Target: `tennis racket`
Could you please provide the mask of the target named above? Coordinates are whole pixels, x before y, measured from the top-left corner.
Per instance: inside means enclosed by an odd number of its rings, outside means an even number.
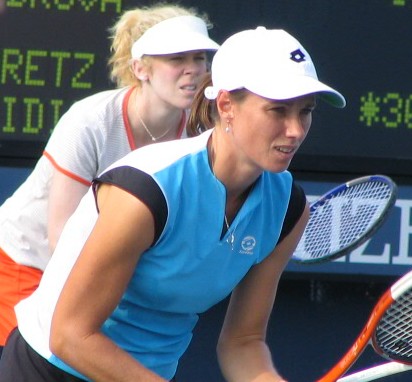
[[[381,227],[395,203],[397,194],[397,186],[389,177],[381,175],[373,175],[359,178],[349,181],[334,188],[310,204],[310,218],[300,241],[292,257],[292,261],[304,264],[320,263],[343,256],[355,249],[366,241]]]
[[[337,382],[365,382],[372,381],[388,376],[403,372],[412,370],[412,365],[407,365],[402,363],[396,362],[389,362],[384,364],[360,371],[338,379]]]
[[[368,344],[371,344],[376,353],[392,361],[412,365],[412,270],[393,284],[383,295],[374,307],[366,324],[353,344],[343,357],[321,378],[316,382],[335,382],[348,370],[359,357]],[[362,379],[356,379],[356,381],[362,381]]]

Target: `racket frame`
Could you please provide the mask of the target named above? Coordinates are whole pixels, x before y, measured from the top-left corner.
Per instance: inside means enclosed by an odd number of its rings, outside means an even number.
[[[362,370],[338,379],[337,382],[367,382],[382,378],[388,376],[403,372],[412,370],[412,365],[409,365],[397,362],[390,362],[383,364],[366,369]]]

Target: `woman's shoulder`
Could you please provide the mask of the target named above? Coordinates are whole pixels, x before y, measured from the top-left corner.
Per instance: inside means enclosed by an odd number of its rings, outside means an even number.
[[[127,90],[128,89],[114,89],[100,92],[94,94],[75,102],[69,109],[60,119],[55,127],[55,130],[60,130],[65,129],[87,131],[85,130],[98,131],[106,126],[110,126],[118,124],[118,120],[122,121],[122,103]]]
[[[190,156],[194,156],[200,153],[203,153],[206,148],[208,137],[211,135],[209,131],[199,136],[177,140],[162,142],[145,146],[132,151],[110,166],[112,168],[122,166],[136,166],[151,173],[167,167],[177,162],[182,159]]]
[[[69,110],[75,110],[77,113],[81,109],[87,112],[94,110],[99,107],[106,107],[109,105],[119,103],[120,106],[122,102],[124,97],[127,92],[129,88],[123,88],[119,89],[114,89],[106,90],[96,93],[90,95],[82,99],[75,102]]]

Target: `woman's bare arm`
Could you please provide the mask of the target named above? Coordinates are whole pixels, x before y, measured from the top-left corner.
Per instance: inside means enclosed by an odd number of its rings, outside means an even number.
[[[94,381],[121,382],[156,382],[164,380],[146,368],[121,349],[100,331],[101,326],[118,304],[134,271],[142,252],[151,245],[154,235],[154,223],[152,215],[148,208],[135,197],[114,186],[104,185],[100,187],[98,201],[100,212],[97,222],[78,259],[64,287],[56,307],[52,323],[50,346],[53,353],[74,368]]]
[[[222,330],[220,336],[218,346],[218,357],[220,366],[227,381],[232,382],[278,382],[285,381],[278,373],[273,364],[271,353],[266,344],[266,334],[267,326],[273,306],[280,277],[302,234],[310,213],[307,205],[304,213],[294,228],[265,260],[252,268],[232,294]]]
[[[51,181],[48,205],[48,235],[49,249],[51,254],[53,253],[64,226],[69,218],[74,212],[83,196],[85,195],[88,189],[88,186],[74,179],[55,169]]]

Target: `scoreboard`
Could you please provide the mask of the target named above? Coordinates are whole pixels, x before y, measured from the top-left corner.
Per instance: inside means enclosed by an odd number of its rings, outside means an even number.
[[[107,29],[122,9],[120,0],[85,1],[69,0],[6,0],[5,10],[0,15],[0,156],[6,164],[8,159],[35,159],[39,157],[45,144],[57,121],[73,102],[96,92],[113,86],[108,79],[106,63],[109,52],[109,45]]]
[[[338,173],[384,173],[390,175],[408,176],[412,168],[412,55],[410,49],[410,40],[412,36],[412,0],[254,0],[188,0],[179,2],[207,13],[214,27],[210,32],[211,37],[220,42],[237,31],[263,25],[269,28],[283,28],[298,38],[310,53],[315,63],[320,79],[343,93],[349,103],[345,109],[335,109],[320,102],[314,114],[312,127],[307,139],[292,163],[292,169],[305,172]],[[114,86],[109,80],[107,62],[109,51],[108,29],[125,10],[154,3],[153,1],[121,0],[0,0],[6,2],[0,13],[0,164],[33,164],[39,156],[57,121],[73,102],[94,93]]]

